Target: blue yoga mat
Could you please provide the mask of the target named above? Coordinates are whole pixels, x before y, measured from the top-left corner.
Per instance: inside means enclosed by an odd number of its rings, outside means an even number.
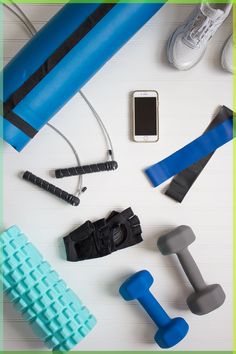
[[[3,72],[3,93],[2,100],[4,104],[3,125],[3,131],[4,139],[18,151],[22,150],[35,135],[78,91],[139,29],[162,7],[163,3],[147,4],[143,3],[137,4],[70,4],[64,6],[61,11],[39,31],[5,68]],[[72,47],[59,61],[55,52],[60,52],[60,48],[73,34]],[[58,62],[53,67],[50,59],[53,55]],[[46,74],[37,82],[41,73]],[[28,89],[36,82],[35,86]]]

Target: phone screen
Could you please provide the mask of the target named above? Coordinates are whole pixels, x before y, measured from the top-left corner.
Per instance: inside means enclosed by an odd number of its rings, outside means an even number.
[[[147,136],[157,135],[157,99],[154,97],[135,97],[135,135],[142,135],[140,136],[149,135]]]

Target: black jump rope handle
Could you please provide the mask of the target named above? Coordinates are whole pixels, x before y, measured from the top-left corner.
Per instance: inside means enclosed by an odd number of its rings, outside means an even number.
[[[23,179],[31,183],[48,192],[52,194],[70,204],[73,206],[78,206],[80,202],[79,198],[73,195],[68,193],[65,191],[44,180],[39,177],[35,176],[35,175],[28,171],[25,171],[23,175]]]
[[[102,163],[87,165],[69,168],[55,170],[55,174],[56,178],[61,178],[70,176],[81,175],[91,173],[114,170],[118,168],[118,164],[116,161],[112,160],[113,161],[108,161],[104,163]]]

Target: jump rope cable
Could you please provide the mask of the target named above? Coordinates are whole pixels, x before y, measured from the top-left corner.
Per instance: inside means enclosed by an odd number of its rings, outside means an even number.
[[[97,112],[94,107],[84,93],[80,89],[79,93],[84,100],[94,116],[100,128],[105,139],[108,150],[108,159],[114,160],[114,154],[113,145],[111,139],[107,130],[101,118]],[[38,32],[35,27],[18,5],[12,1],[9,1],[15,9],[4,3],[2,5],[15,15],[24,25],[32,37]],[[57,128],[53,125],[49,123],[45,124],[52,129],[56,133],[64,139],[64,140],[69,146],[74,154],[78,166],[82,166],[81,165],[80,159],[76,149],[69,139]],[[78,196],[82,194],[87,188],[83,186],[83,175],[79,175],[78,183],[75,195]]]

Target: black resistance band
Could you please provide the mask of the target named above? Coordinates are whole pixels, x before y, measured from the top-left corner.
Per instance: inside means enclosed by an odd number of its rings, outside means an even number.
[[[193,184],[200,174],[214,153],[214,152],[204,158],[178,174],[173,178],[170,184],[165,192],[165,194],[176,201],[181,203]],[[223,105],[220,110],[216,116],[209,125],[205,131],[206,132],[210,130],[231,117],[232,117],[233,113],[230,109]]]
[[[38,131],[26,122],[20,117],[14,113],[14,120],[12,115],[12,111],[17,104],[49,73],[66,55],[75,46],[83,39],[88,32],[92,30],[103,17],[112,10],[112,8],[117,4],[102,4],[70,35],[38,69],[4,102],[3,106],[4,114],[4,118],[9,121],[24,132],[28,136],[32,138]]]

